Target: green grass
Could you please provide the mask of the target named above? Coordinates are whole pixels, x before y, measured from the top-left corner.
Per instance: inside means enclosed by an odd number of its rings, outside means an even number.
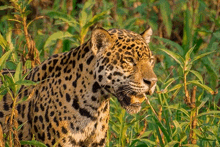
[[[52,4],[45,7],[38,5],[38,17],[33,14],[34,9],[31,1],[23,0],[16,1],[13,6],[6,0],[2,0],[0,8],[0,70],[4,68],[17,70],[16,74],[12,77],[1,77],[4,81],[4,86],[0,88],[0,100],[10,86],[16,97],[20,85],[30,85],[35,84],[25,80],[21,74],[23,70],[31,68],[36,62],[28,57],[29,50],[25,36],[24,28],[26,27],[34,42],[36,48],[34,55],[38,57],[42,61],[56,52],[64,52],[81,44],[89,38],[91,30],[96,26],[101,26],[106,29],[115,28],[128,29],[139,33],[143,32],[147,24],[151,26],[153,30],[153,38],[149,46],[158,59],[154,70],[158,78],[158,84],[155,92],[152,96],[148,96],[149,102],[143,103],[141,112],[134,115],[127,114],[125,110],[121,108],[116,98],[111,98],[111,106],[108,138],[106,146],[127,147],[144,147],[148,146],[175,147],[190,147],[188,146],[211,147],[220,146],[220,94],[218,94],[220,74],[220,28],[219,5],[217,0],[211,1],[202,0],[193,2],[182,0],[176,0],[172,1],[164,0],[155,0],[147,1],[141,0],[138,2],[131,0],[118,0],[116,8],[113,1],[102,1],[99,6],[94,0],[90,0],[83,4],[77,4],[75,0],[69,5],[67,1],[55,0]],[[36,141],[29,142],[22,142],[22,144],[37,145],[44,146]],[[27,26],[23,26],[22,19],[27,19]],[[192,90],[196,86],[195,96],[191,95]],[[189,94],[189,99],[184,98],[187,90]],[[73,11],[68,11],[71,5],[73,7]],[[9,141],[7,141],[5,146],[9,145]],[[65,24],[69,27],[64,28]],[[196,125],[192,124],[196,121]]]

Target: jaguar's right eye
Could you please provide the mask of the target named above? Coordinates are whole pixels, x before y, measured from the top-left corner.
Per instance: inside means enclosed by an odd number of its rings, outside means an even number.
[[[130,65],[132,66],[136,66],[136,64],[135,60],[131,57],[125,57],[125,60],[124,61]]]

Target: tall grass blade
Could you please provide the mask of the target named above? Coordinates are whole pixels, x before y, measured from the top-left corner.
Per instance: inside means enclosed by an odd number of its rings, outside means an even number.
[[[169,143],[171,140],[171,139],[170,135],[167,130],[163,125],[158,119],[156,116],[153,116],[153,118],[159,128],[160,128],[167,140]]]
[[[35,140],[30,140],[32,141],[20,141],[21,145],[31,145],[41,147],[48,147],[46,145],[40,142]]]
[[[185,53],[187,52],[190,47],[190,46],[192,42],[191,26],[192,22],[191,14],[189,8],[188,9],[187,4],[185,4],[184,20],[184,24],[183,37],[183,42],[182,42]]]
[[[160,147],[164,147],[164,145],[161,135],[163,134],[160,134],[159,128],[157,124],[155,127],[158,139],[159,139],[160,143]]]
[[[168,36],[172,35],[171,34],[172,28],[171,16],[170,5],[168,1],[166,0],[160,0],[160,4],[159,2],[160,6],[161,13],[163,20],[163,21],[165,25]]]

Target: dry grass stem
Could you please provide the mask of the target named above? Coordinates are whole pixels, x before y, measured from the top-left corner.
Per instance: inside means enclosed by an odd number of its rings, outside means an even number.
[[[147,126],[147,122],[148,121],[144,120],[144,127],[143,128],[138,135],[137,138],[139,138],[143,135],[146,130]]]

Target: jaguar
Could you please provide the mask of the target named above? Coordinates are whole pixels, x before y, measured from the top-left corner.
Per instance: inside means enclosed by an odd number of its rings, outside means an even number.
[[[92,31],[90,39],[80,46],[67,52],[56,54],[52,56],[36,67],[32,69],[26,77],[26,80],[30,80],[38,83],[30,87],[22,86],[18,96],[17,101],[21,101],[24,97],[28,97],[27,100],[16,105],[18,125],[22,125],[22,127],[18,132],[18,136],[20,140],[30,140],[34,137],[35,139],[44,143],[48,146],[55,145],[59,147],[79,146],[90,147],[105,146],[109,119],[110,103],[110,96],[116,97],[123,108],[130,114],[138,113],[140,111],[142,102],[147,99],[147,95],[151,95],[155,89],[157,78],[153,70],[155,60],[149,47],[149,43],[152,34],[152,30],[149,26],[143,33],[139,34],[123,29],[114,29],[106,30],[102,28],[97,28]],[[0,102],[0,124],[3,128],[3,132],[7,134],[7,121],[4,119],[11,114],[13,103],[10,95],[6,94]]]

